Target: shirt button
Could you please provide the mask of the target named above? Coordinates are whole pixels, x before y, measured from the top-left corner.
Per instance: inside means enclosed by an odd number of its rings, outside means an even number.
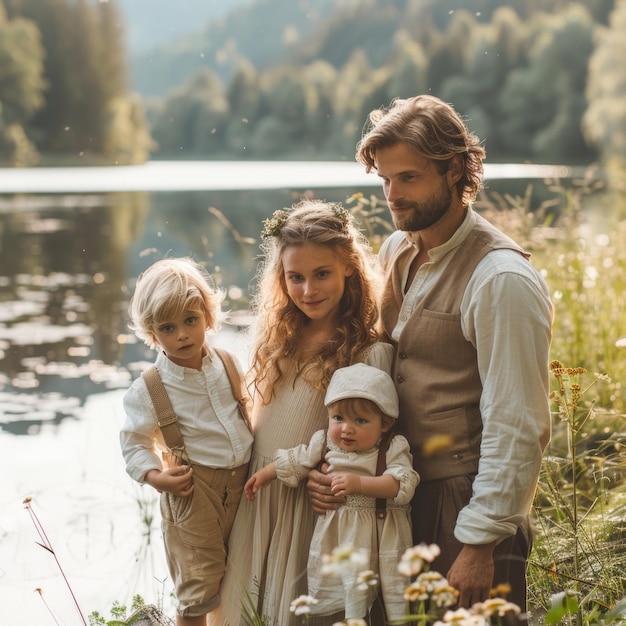
[[[407,321],[407,315],[403,314],[401,315],[400,316],[400,320],[404,322]]]

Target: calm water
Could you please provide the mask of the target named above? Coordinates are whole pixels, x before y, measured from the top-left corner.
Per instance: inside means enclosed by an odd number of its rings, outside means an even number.
[[[246,360],[245,318],[249,286],[256,268],[261,220],[309,192],[330,201],[343,201],[355,192],[378,193],[378,181],[351,164],[202,164],[159,164],[138,168],[37,171],[0,169],[0,625],[82,624],[52,555],[34,543],[40,539],[22,501],[28,495],[86,616],[95,609],[106,613],[114,601],[129,602],[134,593],[141,593],[146,601],[156,603],[163,594],[166,609],[171,607],[169,582],[163,561],[156,497],[150,488],[139,488],[125,473],[118,445],[118,431],[122,421],[121,398],[126,388],[154,356],[127,331],[126,307],[136,276],[153,261],[164,256],[192,255],[207,264],[216,281],[228,293],[225,306],[233,315],[213,340],[235,349]],[[514,179],[545,175],[568,176],[566,169],[524,171],[501,165],[487,172],[488,177]]]

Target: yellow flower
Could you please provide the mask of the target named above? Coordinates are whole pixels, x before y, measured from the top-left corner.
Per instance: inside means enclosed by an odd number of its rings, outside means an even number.
[[[428,438],[424,444],[422,449],[424,456],[429,457],[443,452],[451,448],[453,444],[453,439],[450,435],[444,434],[436,435]]]

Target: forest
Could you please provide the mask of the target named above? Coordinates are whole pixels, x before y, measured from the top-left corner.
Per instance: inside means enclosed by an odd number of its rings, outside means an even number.
[[[297,2],[289,0],[257,0],[209,23],[203,30],[175,40],[131,61],[126,51],[123,20],[116,0],[0,0],[0,161],[3,165],[137,163],[150,159],[252,159],[350,160],[369,111],[386,105],[394,98],[429,92],[451,103],[462,113],[471,129],[485,140],[490,162],[523,161],[575,164],[620,160],[626,156],[626,65],[618,60],[626,58],[626,0],[509,0],[392,0]]]

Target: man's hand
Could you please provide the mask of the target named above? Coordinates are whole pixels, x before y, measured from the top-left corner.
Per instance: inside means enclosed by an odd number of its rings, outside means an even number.
[[[322,472],[316,470],[311,470],[308,477],[307,487],[309,496],[314,512],[318,514],[324,514],[328,511],[338,509],[346,500],[342,497],[337,497],[333,495],[331,488],[331,478],[323,472],[327,471],[329,465],[325,464],[322,467]]]
[[[493,585],[494,569],[493,552],[495,543],[480,545],[464,545],[447,574],[448,583],[459,591],[458,606],[467,608],[478,602],[482,602],[489,598],[489,594]]]

